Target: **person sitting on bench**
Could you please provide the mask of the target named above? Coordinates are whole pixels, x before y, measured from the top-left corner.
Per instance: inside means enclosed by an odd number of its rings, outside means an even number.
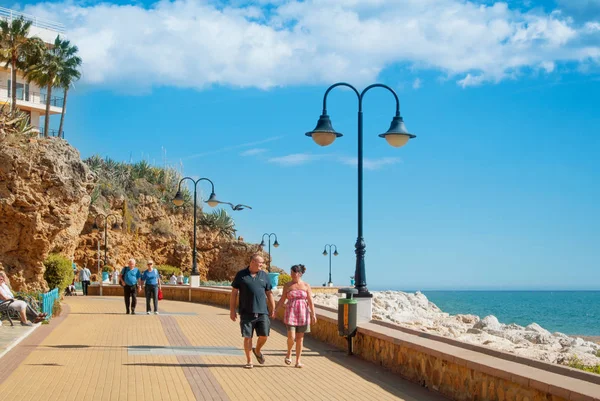
[[[3,301],[14,299],[14,300],[8,307],[8,309],[19,314],[22,326],[32,326],[33,324],[27,320],[29,318],[35,323],[39,323],[47,317],[47,313],[39,313],[32,308],[29,304],[21,300],[17,300],[10,289],[7,275],[4,271],[0,271],[0,300]]]

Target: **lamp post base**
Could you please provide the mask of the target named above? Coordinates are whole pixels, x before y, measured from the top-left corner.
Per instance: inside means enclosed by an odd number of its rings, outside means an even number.
[[[190,278],[190,286],[193,287],[199,287],[200,285],[200,276],[198,275],[191,275]]]
[[[354,298],[357,302],[357,323],[366,323],[372,321],[372,303],[373,297],[354,297]]]
[[[328,282],[327,285],[329,287],[333,287],[333,283],[332,282]]]

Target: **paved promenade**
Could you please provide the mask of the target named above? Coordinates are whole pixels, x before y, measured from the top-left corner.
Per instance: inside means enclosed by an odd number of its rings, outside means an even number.
[[[444,399],[414,384],[387,373],[376,366],[348,356],[344,352],[310,339],[306,341],[303,370],[283,363],[286,342],[282,325],[277,323],[263,352],[266,358],[265,366],[256,362],[252,370],[243,369],[244,358],[238,324],[231,321],[227,310],[213,306],[162,300],[160,316],[141,314],[125,316],[122,298],[113,297],[67,297],[63,316],[39,328],[0,359],[0,397],[3,401],[16,400],[289,400],[347,400],[359,398],[363,400],[406,400],[423,401]],[[138,313],[146,308],[138,306]]]

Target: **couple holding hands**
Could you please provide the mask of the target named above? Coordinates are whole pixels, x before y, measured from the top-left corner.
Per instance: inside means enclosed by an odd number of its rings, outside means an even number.
[[[306,270],[304,266],[299,264],[292,266],[290,274],[293,280],[284,286],[283,293],[276,306],[268,274],[263,271],[264,259],[258,254],[253,254],[249,266],[237,273],[232,283],[232,291],[230,301],[230,319],[236,322],[238,315],[236,311],[236,301],[239,294],[239,313],[241,333],[244,340],[244,349],[247,361],[244,367],[249,369],[253,368],[251,353],[253,353],[259,363],[264,365],[265,359],[261,351],[266,342],[270,332],[270,318],[274,318],[278,310],[285,304],[284,322],[287,329],[287,352],[283,362],[287,365],[291,365],[292,347],[296,344],[296,354],[295,367],[302,368],[301,358],[304,334],[310,332],[310,324],[316,323],[316,317],[310,285],[301,280]],[[256,347],[252,347],[252,340],[254,331],[258,337]]]

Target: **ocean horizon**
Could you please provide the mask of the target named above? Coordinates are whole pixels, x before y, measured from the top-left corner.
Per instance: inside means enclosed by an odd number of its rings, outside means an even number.
[[[596,290],[418,290],[423,293],[426,297],[443,311],[452,315],[461,314],[474,314],[482,318],[488,315],[495,315],[500,322],[506,324],[515,323],[522,326],[526,326],[532,323],[536,323],[550,332],[559,332],[570,335],[595,336],[600,336],[600,291]],[[370,291],[399,291],[413,293],[417,290],[393,289],[383,289],[373,286]]]

